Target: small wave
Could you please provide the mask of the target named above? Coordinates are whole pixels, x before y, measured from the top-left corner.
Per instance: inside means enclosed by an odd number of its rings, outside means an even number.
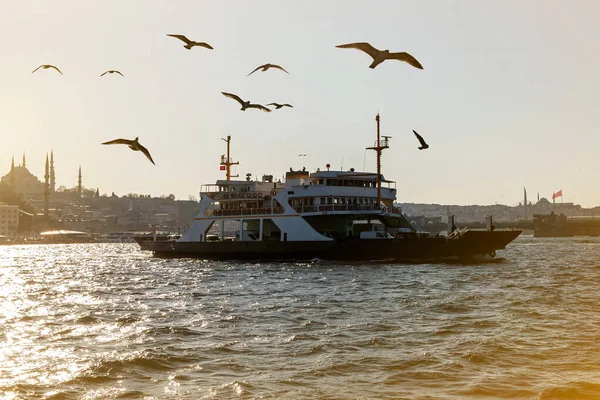
[[[187,367],[198,361],[194,358],[179,356],[170,356],[148,353],[127,359],[101,361],[95,364],[83,374],[75,379],[83,382],[94,383],[102,382],[104,380],[111,380],[115,377],[125,374],[137,373],[143,375],[158,371],[169,371],[180,368]]]
[[[161,327],[156,327],[147,329],[144,333],[148,336],[153,337],[159,337],[165,335],[169,335],[187,337],[201,335],[201,333],[193,329],[177,326],[165,326]]]
[[[218,352],[229,353],[234,353],[239,351],[230,347],[236,345],[240,342],[233,341],[235,342],[231,342],[221,343],[215,346],[214,346],[213,350]]]
[[[540,394],[540,400],[547,399],[575,399],[579,400],[590,399],[596,399],[600,398],[600,384],[585,382],[570,382],[565,385],[558,387],[554,387],[543,390]]]
[[[115,396],[115,399],[137,399],[144,398],[148,395],[147,394],[143,392],[135,390],[129,390]]]
[[[298,335],[293,335],[285,341],[287,343],[299,341],[307,341],[305,340],[313,341],[317,341],[321,339],[318,337],[306,334],[296,334]]]
[[[237,380],[230,383],[222,385],[216,389],[212,389],[215,393],[215,398],[224,397],[233,393],[237,396],[250,396],[254,387],[254,386],[245,381],[237,381]]]
[[[76,322],[81,324],[90,325],[98,322],[100,319],[91,315],[87,314],[89,315],[82,316],[77,319]]]

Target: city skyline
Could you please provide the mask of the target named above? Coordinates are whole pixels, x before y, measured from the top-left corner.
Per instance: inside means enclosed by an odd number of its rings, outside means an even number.
[[[375,113],[381,112],[382,134],[392,136],[390,149],[383,153],[383,174],[398,183],[398,202],[453,204],[514,204],[522,199],[522,186],[551,200],[551,193],[562,189],[566,199],[590,207],[600,204],[600,189],[592,185],[597,169],[594,151],[600,139],[592,135],[600,120],[596,112],[599,56],[588,50],[600,37],[593,18],[600,6],[589,1],[567,9],[560,2],[446,3],[405,3],[382,1],[373,9],[359,1],[291,4],[272,1],[231,5],[188,3],[182,8],[163,1],[87,4],[72,1],[30,2],[12,3],[0,26],[4,54],[12,61],[3,65],[0,130],[7,135],[0,149],[0,165],[10,166],[11,157],[26,152],[28,169],[36,176],[43,176],[46,149],[54,148],[57,186],[76,187],[78,166],[82,165],[88,185],[105,193],[175,194],[178,199],[197,196],[201,185],[225,178],[219,167],[220,154],[226,153],[221,138],[232,135],[232,157],[241,164],[233,173],[282,176],[289,168],[315,170],[329,163],[334,167],[375,170],[374,155],[364,151],[375,139]],[[387,61],[370,71],[368,55],[334,48],[338,44],[367,40],[378,48],[409,52],[423,64],[422,72],[400,62]],[[269,113],[243,111],[219,92],[232,92],[258,103],[292,103],[295,108]],[[102,148],[99,143],[117,137],[138,137],[150,149],[157,166],[125,148]],[[180,33],[213,45],[215,50],[183,49],[168,33]],[[290,74],[268,71],[246,76],[255,66],[268,62],[283,65]],[[412,129],[424,135],[432,148],[419,153]],[[46,63],[57,65],[65,75],[42,69],[31,75],[33,68]],[[103,71],[115,68],[126,76],[99,76]],[[572,143],[587,143],[573,149]]]
[[[23,153],[20,160],[24,160],[16,163],[14,161],[14,156],[11,157],[11,165],[6,172],[0,171],[0,177],[9,173],[12,167],[25,167],[34,176],[42,181],[44,177],[44,173],[38,176],[36,173],[30,170],[29,166],[23,165],[26,158],[26,153]],[[51,192],[55,191],[57,187],[55,182],[54,161],[54,154],[52,149],[45,157],[49,157],[50,168],[49,183]],[[76,177],[76,181],[74,187],[69,183],[64,182],[59,184],[58,187],[63,187],[70,190],[79,188],[77,187],[83,183],[80,182],[81,176],[81,165],[79,165]],[[559,189],[548,196],[542,195],[541,198],[545,198],[550,201],[553,200],[554,193],[562,192]],[[520,203],[525,203],[524,199],[505,205],[514,206]],[[89,190],[97,187],[93,185],[87,186],[82,184],[82,187]],[[535,204],[535,201],[530,200],[528,203]],[[134,192],[128,191],[127,193],[121,194],[124,195]],[[142,195],[148,195],[144,193],[135,193]],[[536,201],[539,201],[540,197],[538,192],[538,198]],[[565,200],[561,196],[558,196],[561,200]],[[252,179],[259,178],[257,175],[256,177],[252,177]],[[190,193],[189,196],[197,197]],[[113,192],[115,191],[108,190],[106,192]],[[435,203],[424,203],[427,204],[437,204]],[[234,179],[239,179],[243,177],[238,177]],[[183,197],[178,199],[184,200]],[[420,204],[424,202],[416,202]],[[164,194],[157,194],[157,196]]]

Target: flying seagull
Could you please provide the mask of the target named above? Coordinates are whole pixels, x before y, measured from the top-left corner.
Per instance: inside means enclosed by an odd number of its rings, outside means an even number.
[[[62,71],[61,73],[60,69],[53,65],[41,65],[37,68],[31,72],[33,73],[37,71],[37,70],[41,68],[45,69],[52,68],[59,72],[62,76]]]
[[[105,75],[108,73],[112,74],[115,73],[120,74],[118,75],[124,76],[120,71],[116,70],[109,70],[105,72],[100,75],[100,77],[104,76]]]
[[[263,72],[269,70],[267,69],[272,68],[279,69],[289,74],[289,72],[285,70],[285,69],[278,65],[268,63],[260,66],[259,66],[246,76],[248,76],[252,74],[258,70],[262,68],[262,70]]]
[[[154,164],[155,164],[148,150],[138,142],[138,137],[137,137],[133,140],[121,139],[117,139],[110,141],[102,143],[104,145],[119,144],[123,144],[128,145],[129,148],[135,151],[140,151]]]
[[[417,148],[420,150],[428,149],[429,147],[429,146],[425,141],[422,136],[417,133],[417,132],[413,130],[413,132],[419,141],[421,145],[421,146]]]
[[[286,104],[270,103],[266,105],[268,106],[272,105],[276,107],[276,109],[279,109],[283,107],[288,107],[293,108],[293,106],[289,104]]]
[[[299,154],[298,156],[300,157],[307,156],[307,154]]]
[[[231,98],[237,101],[242,106],[241,110],[244,111],[248,108],[254,108],[259,109],[266,112],[270,112],[272,111],[268,108],[262,105],[258,104],[251,104],[250,101],[244,101],[238,96],[234,94],[223,92],[222,93],[223,95],[227,97]]]
[[[185,36],[184,35],[174,34],[167,34],[167,36],[173,37],[179,39],[185,43],[187,43],[182,47],[184,47],[190,51],[192,47],[199,46],[204,47],[209,49],[213,49],[213,47],[208,44],[204,42],[198,42],[190,40]]]
[[[406,62],[416,68],[423,69],[422,65],[412,56],[409,53],[403,52],[390,53],[390,50],[380,50],[375,48],[368,43],[364,42],[353,43],[335,46],[338,48],[349,48],[361,50],[373,58],[373,63],[368,67],[373,69],[385,60],[392,59],[398,60]]]

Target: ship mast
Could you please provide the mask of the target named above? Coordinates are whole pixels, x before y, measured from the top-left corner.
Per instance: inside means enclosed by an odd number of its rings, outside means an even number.
[[[226,180],[229,181],[231,177],[237,177],[240,175],[231,175],[231,166],[234,165],[239,165],[239,162],[232,162],[230,156],[230,146],[231,136],[229,135],[228,134],[227,139],[220,138],[223,140],[227,143],[227,151],[226,158],[224,154],[221,157],[221,161],[220,165],[225,166],[226,168]]]
[[[389,148],[388,142],[389,136],[383,136],[383,140],[381,140],[380,131],[380,117],[378,112],[375,119],[377,124],[377,139],[373,147],[369,147],[366,149],[375,150],[377,155],[376,159],[377,165],[377,209],[381,208],[380,207],[381,199],[381,154],[383,150]]]

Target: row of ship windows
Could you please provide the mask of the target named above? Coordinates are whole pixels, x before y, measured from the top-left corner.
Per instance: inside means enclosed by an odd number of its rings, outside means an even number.
[[[316,179],[312,181],[312,184],[318,185],[335,186],[354,187],[373,188],[377,188],[377,182],[369,180],[359,180],[337,179]],[[238,186],[236,191],[236,186],[233,185],[229,187],[231,192],[247,192],[251,191],[251,186]],[[227,186],[219,186],[219,192],[227,192]]]
[[[377,201],[375,198],[351,197],[321,197],[318,204],[323,205],[375,205]],[[310,197],[311,198],[294,199],[290,199],[290,204],[293,206],[312,205],[316,205],[314,198]]]
[[[313,181],[314,184],[330,186],[343,186],[354,187],[373,188],[377,188],[377,182],[369,180],[359,180],[337,179],[319,179]]]

